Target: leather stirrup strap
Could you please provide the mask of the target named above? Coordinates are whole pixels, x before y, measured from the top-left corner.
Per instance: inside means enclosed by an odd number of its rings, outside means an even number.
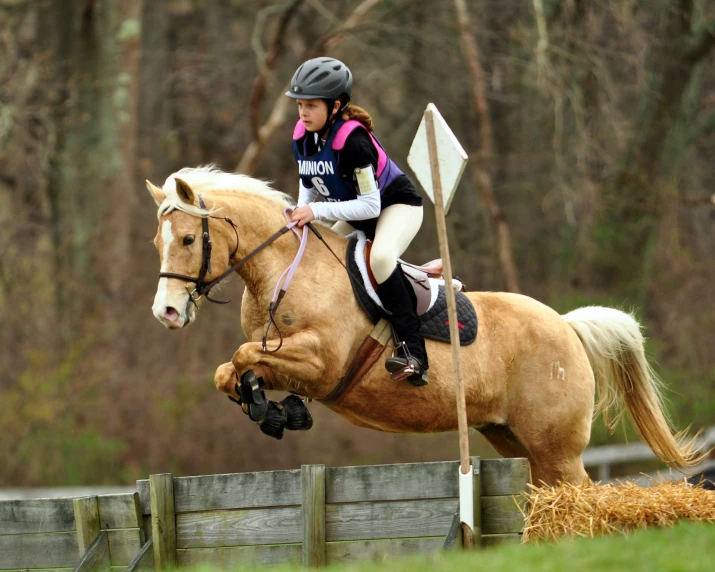
[[[391,326],[386,320],[380,319],[358,349],[345,375],[329,395],[319,401],[326,405],[339,405],[349,393],[362,379],[379,359],[391,337]]]

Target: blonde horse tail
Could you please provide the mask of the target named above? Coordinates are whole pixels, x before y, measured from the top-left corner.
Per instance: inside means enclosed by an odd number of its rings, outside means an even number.
[[[648,363],[644,351],[644,341],[640,325],[633,315],[611,308],[592,306],[577,309],[562,316],[575,331],[582,342],[595,375],[596,389],[596,402],[594,414],[602,413],[609,429],[615,429],[626,408],[640,436],[663,462],[678,468],[692,467],[700,463],[708,455],[698,453],[697,436],[688,438],[685,430],[674,435],[671,424],[664,412],[661,382]],[[617,411],[615,416],[610,416],[613,409]]]

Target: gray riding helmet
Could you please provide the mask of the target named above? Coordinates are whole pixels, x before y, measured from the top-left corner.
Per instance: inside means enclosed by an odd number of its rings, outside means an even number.
[[[351,98],[353,78],[350,70],[344,63],[336,59],[327,57],[318,57],[307,61],[300,66],[294,74],[290,86],[290,90],[284,94],[294,99],[320,99],[333,100],[342,99],[345,106]]]

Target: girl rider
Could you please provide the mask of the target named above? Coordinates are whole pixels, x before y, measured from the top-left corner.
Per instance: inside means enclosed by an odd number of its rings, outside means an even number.
[[[345,235],[356,229],[363,231],[373,242],[370,257],[370,266],[378,286],[377,290],[384,307],[390,314],[391,325],[402,344],[394,356],[386,360],[385,366],[395,379],[405,379],[415,387],[428,383],[428,363],[424,340],[419,331],[419,322],[416,314],[414,294],[397,262],[419,230],[423,218],[422,199],[410,180],[386,154],[372,134],[373,128],[372,120],[366,111],[350,103],[353,79],[347,66],[334,58],[318,57],[301,64],[293,76],[287,96],[297,100],[299,119],[293,134],[293,150],[299,167],[300,181],[298,204],[291,217],[302,226],[314,219],[338,220],[333,229]]]

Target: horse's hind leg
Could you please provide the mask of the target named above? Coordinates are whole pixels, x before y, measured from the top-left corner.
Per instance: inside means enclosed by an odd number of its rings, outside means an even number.
[[[478,429],[479,431],[499,454],[506,458],[527,458],[530,462],[532,474],[533,475],[535,468],[534,460],[527,450],[518,440],[508,425],[488,424]]]
[[[486,439],[499,454],[507,458],[524,457],[530,461],[532,483],[538,485],[542,483],[555,484],[560,481],[579,483],[586,482],[588,478],[579,454],[570,458],[560,458],[560,454],[552,452],[541,457],[537,447],[536,455],[532,453],[519,439],[508,425],[489,424],[479,429]]]
[[[578,484],[589,482],[589,478],[585,470],[582,460],[582,452],[588,442],[588,433],[580,430],[579,423],[574,420],[570,423],[547,424],[541,419],[542,423],[534,422],[525,426],[516,424],[512,427],[515,436],[528,452],[532,470],[532,482],[536,485],[546,484],[555,485],[562,481]],[[590,417],[587,424],[590,430]]]
[[[508,425],[488,424],[478,429],[479,431],[499,454],[506,458],[512,458],[521,457],[530,458],[529,453],[518,440]]]

